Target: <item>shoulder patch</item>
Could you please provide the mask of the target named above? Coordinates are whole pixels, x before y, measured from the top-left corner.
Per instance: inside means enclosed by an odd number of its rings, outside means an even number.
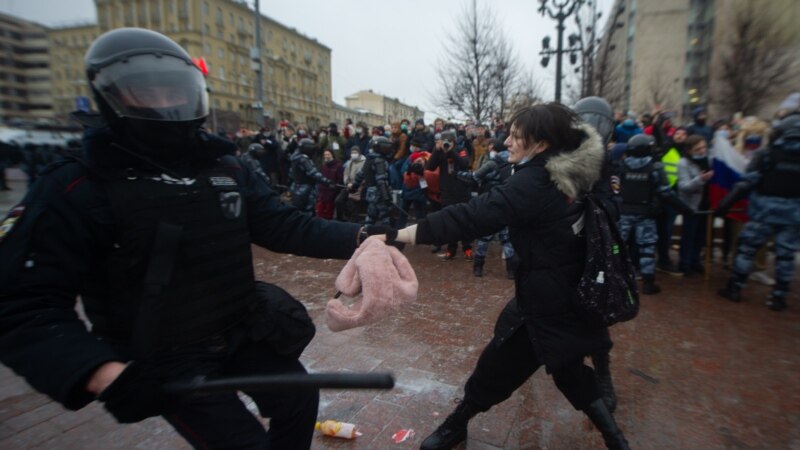
[[[8,236],[13,229],[16,223],[20,220],[23,215],[26,208],[24,205],[18,205],[11,210],[7,215],[0,225],[0,244],[2,244],[7,236]]]

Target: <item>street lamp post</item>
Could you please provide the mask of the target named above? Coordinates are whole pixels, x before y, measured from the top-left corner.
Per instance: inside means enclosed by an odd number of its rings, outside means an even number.
[[[542,50],[539,54],[543,57],[540,64],[544,67],[548,65],[550,55],[556,55],[556,76],[555,101],[561,102],[562,62],[562,56],[565,54],[576,55],[580,50],[575,41],[579,41],[579,39],[575,39],[574,35],[570,36],[570,48],[565,50],[563,47],[564,21],[582,4],[584,0],[551,0],[550,2],[555,9],[551,8],[548,4],[548,0],[539,0],[540,5],[539,12],[542,16],[548,15],[557,21],[557,45],[556,49],[549,48],[550,37],[545,37],[542,42]]]

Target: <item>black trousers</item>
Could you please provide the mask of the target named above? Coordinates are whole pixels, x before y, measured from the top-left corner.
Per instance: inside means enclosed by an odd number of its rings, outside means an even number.
[[[527,328],[523,324],[511,336],[501,339],[496,334],[483,351],[473,372],[466,384],[464,401],[469,403],[484,411],[509,398],[511,394],[533,375],[543,363],[537,355]],[[591,368],[584,365],[582,359],[572,364],[552,373],[555,384],[576,410],[583,410],[600,396]]]
[[[164,417],[194,448],[209,449],[305,449],[310,448],[318,408],[319,394],[317,390],[302,391],[266,392],[244,392],[254,400],[260,416],[271,418],[268,432],[264,426],[246,407],[235,392],[193,397],[186,401],[178,413]],[[302,364],[295,358],[278,355],[264,341],[254,342],[235,329],[219,342],[202,348],[195,348],[190,357],[203,372],[211,375],[228,377],[285,373],[307,373]]]

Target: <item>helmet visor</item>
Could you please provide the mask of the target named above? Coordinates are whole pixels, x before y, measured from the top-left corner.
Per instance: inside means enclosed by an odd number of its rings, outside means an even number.
[[[93,86],[113,109],[119,117],[166,121],[190,121],[205,118],[209,114],[207,85],[201,71],[191,64],[182,59],[167,55],[135,55],[100,69],[92,82]]]
[[[579,114],[582,120],[587,124],[592,126],[598,133],[605,142],[608,142],[614,130],[614,124],[612,119],[606,115],[594,112],[584,112]]]

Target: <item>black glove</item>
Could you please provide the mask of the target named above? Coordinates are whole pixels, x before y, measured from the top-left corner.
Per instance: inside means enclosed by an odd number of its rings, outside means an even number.
[[[386,234],[386,244],[391,245],[402,251],[405,247],[405,243],[397,242],[396,239],[398,234],[397,230],[389,226],[381,225],[367,225],[362,228],[362,232],[367,236],[360,240],[361,243],[367,237],[374,235],[379,235]]]
[[[98,400],[104,403],[105,408],[121,423],[133,423],[141,421],[147,418],[171,413],[177,411],[180,405],[180,397],[165,392],[162,388],[163,380],[152,367],[145,363],[133,361],[126,368],[109,386],[100,393]]]
[[[412,173],[422,176],[424,175],[424,169],[423,165],[419,164],[411,164],[408,169],[407,172]]]

